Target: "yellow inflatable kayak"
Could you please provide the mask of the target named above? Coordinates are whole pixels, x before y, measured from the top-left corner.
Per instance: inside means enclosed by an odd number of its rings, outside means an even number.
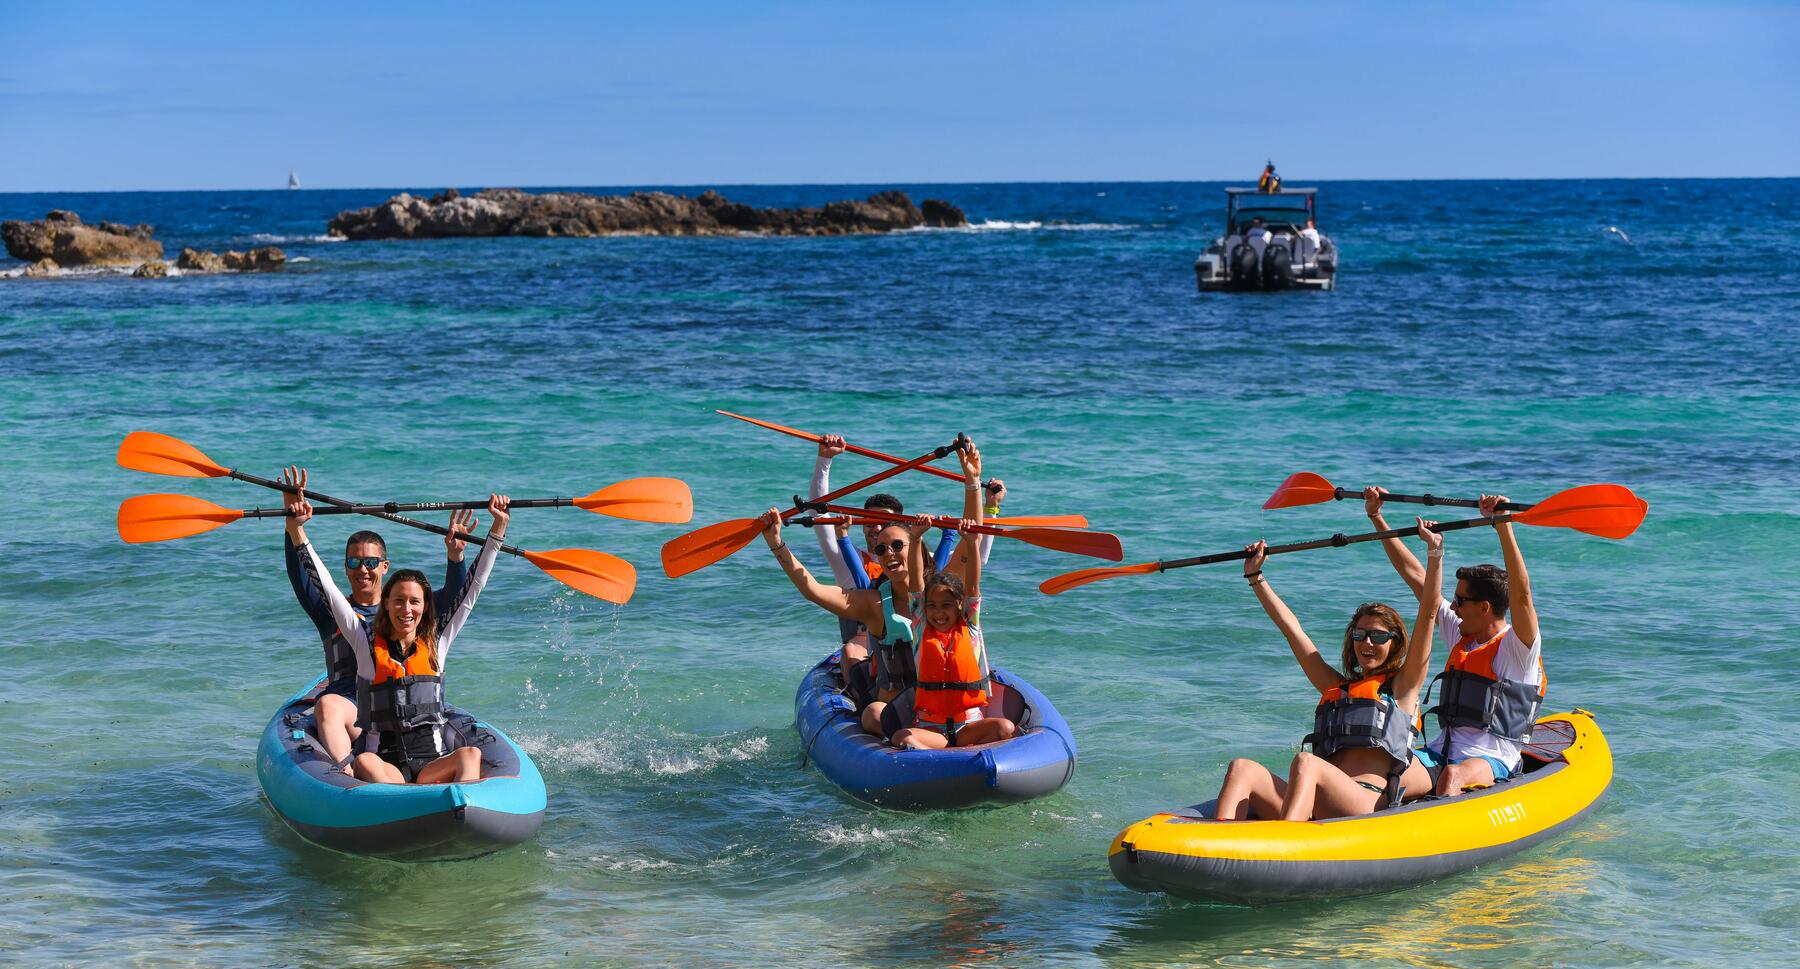
[[[1590,713],[1580,710],[1540,717],[1524,750],[1522,774],[1491,787],[1448,798],[1427,798],[1368,815],[1318,822],[1212,821],[1213,802],[1156,815],[1125,828],[1111,843],[1109,862],[1117,881],[1139,892],[1163,892],[1191,899],[1239,904],[1259,904],[1300,899],[1380,893],[1431,881],[1502,858],[1561,833],[1592,808],[1607,790],[1613,775],[1611,750]]]

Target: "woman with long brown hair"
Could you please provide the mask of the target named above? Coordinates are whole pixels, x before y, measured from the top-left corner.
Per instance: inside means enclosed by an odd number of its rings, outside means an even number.
[[[1355,611],[1344,632],[1341,672],[1326,661],[1263,574],[1267,542],[1248,545],[1243,573],[1270,619],[1282,633],[1303,671],[1322,697],[1315,711],[1313,732],[1303,741],[1314,749],[1296,755],[1285,780],[1254,760],[1239,758],[1230,763],[1214,812],[1217,820],[1244,820],[1253,811],[1259,820],[1320,820],[1364,814],[1430,792],[1431,779],[1423,764],[1412,753],[1412,740],[1419,715],[1419,694],[1427,672],[1435,614],[1442,567],[1443,536],[1431,530],[1433,523],[1419,518],[1420,535],[1428,550],[1427,581],[1410,642],[1400,614],[1383,603],[1365,603]]]

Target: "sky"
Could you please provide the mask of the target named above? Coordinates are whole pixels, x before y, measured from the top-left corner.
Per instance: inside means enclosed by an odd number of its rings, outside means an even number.
[[[275,188],[295,169],[307,187],[833,184],[1029,181],[1240,180],[1270,157],[1301,180],[1355,179],[1800,176],[1800,3],[1720,1],[1516,2],[962,2],[408,3],[52,3],[0,0],[0,192]]]

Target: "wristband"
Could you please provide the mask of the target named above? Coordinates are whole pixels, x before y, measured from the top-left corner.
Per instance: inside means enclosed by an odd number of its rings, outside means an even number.
[[[1429,550],[1427,557],[1428,559],[1433,560],[1442,559],[1444,556],[1444,552],[1442,548],[1440,548]]]
[[[1247,580],[1253,579],[1262,576],[1263,572],[1259,569],[1253,572],[1244,574],[1244,578]]]
[[[988,505],[984,507],[985,514],[989,516],[997,516],[1000,511],[1000,507],[997,505]]]
[[[788,545],[783,541],[772,547],[772,551],[779,555],[780,552],[788,549]]]

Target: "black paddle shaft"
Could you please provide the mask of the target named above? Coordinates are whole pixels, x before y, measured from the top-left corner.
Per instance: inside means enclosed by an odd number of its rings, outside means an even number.
[[[383,511],[375,510],[358,512],[445,536],[451,536],[450,528]],[[230,477],[286,493],[295,490],[275,480],[264,478],[231,468],[228,472]],[[313,491],[303,489],[299,493],[305,497],[341,509],[371,508],[378,509],[383,506],[358,506],[351,502]],[[245,517],[274,517],[287,515],[286,509],[253,509],[245,512]],[[525,554],[523,550],[508,544],[503,543],[497,546],[500,550],[522,558]],[[466,532],[458,532],[456,537],[481,544],[485,540]],[[479,507],[487,506],[484,501]]]
[[[1413,495],[1387,493],[1382,495],[1383,501],[1393,501],[1429,505],[1480,508],[1480,500],[1441,497],[1429,494]],[[1334,486],[1334,500],[1359,499],[1363,497],[1363,491]],[[1504,511],[1519,512],[1530,510],[1534,504],[1506,501],[1499,504],[1499,509]]]
[[[1328,538],[1267,547],[1266,554],[1271,555],[1328,547],[1340,547],[1353,544],[1417,535],[1420,529],[1417,525],[1350,536],[1339,533]],[[1190,566],[1244,560],[1250,556],[1247,550],[1222,553],[1158,562],[1158,572]],[[1480,518],[1441,523],[1432,529],[1438,533],[1493,525],[1512,521],[1516,516],[1509,515],[1496,518]]]

